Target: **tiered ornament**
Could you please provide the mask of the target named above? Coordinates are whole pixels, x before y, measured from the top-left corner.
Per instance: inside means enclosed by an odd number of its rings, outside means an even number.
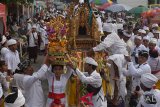
[[[49,35],[48,39],[49,39],[48,51],[49,55],[54,56],[55,56],[56,60],[53,64],[54,65],[65,65],[65,60],[64,62],[65,57],[65,53],[67,53],[67,49],[68,41],[67,39],[69,27],[67,22],[66,22],[64,17],[60,16],[57,16],[57,17],[51,20],[48,26],[49,26],[48,31],[48,35]]]

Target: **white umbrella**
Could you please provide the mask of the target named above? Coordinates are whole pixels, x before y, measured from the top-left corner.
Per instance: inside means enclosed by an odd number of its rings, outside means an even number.
[[[131,7],[123,4],[116,4],[112,5],[105,9],[105,11],[118,12],[124,11],[128,11],[132,8]]]

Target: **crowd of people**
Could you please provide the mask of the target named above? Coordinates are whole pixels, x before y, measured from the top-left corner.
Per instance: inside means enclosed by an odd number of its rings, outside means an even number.
[[[82,83],[87,84],[87,90],[90,96],[89,103],[84,104],[83,106],[92,107],[140,107],[159,107],[160,105],[160,66],[160,32],[158,23],[148,24],[131,22],[126,18],[125,14],[120,12],[115,14],[106,13],[104,12],[94,13],[99,27],[99,30],[102,34],[100,43],[96,46],[87,51],[87,56],[84,61],[84,72],[81,72],[79,68],[71,61],[66,64],[52,64],[56,60],[54,57],[47,54],[48,36],[48,27],[47,25],[52,18],[59,15],[65,17],[72,17],[67,15],[67,11],[61,11],[54,8],[45,13],[44,16],[37,14],[32,18],[27,19],[26,21],[22,20],[18,29],[15,22],[15,26],[16,30],[14,29],[17,34],[13,36],[7,32],[2,36],[1,45],[0,75],[0,107],[68,107],[66,89],[69,78],[73,75],[77,76]],[[103,52],[108,54],[105,60],[105,66],[107,66],[110,71],[110,79],[107,75],[104,70],[95,71],[99,64],[93,57],[96,52]],[[19,38],[23,38],[27,45],[28,60],[22,61],[19,55],[21,52],[19,48]],[[43,64],[40,69],[36,72],[33,69],[31,62],[36,63],[38,54],[40,51],[45,56]],[[102,79],[103,79],[112,84],[112,93],[104,93],[102,85]],[[45,78],[48,82],[48,97],[46,102],[41,83]],[[75,6],[74,12],[76,11],[81,4]],[[66,72],[63,71],[67,68]]]

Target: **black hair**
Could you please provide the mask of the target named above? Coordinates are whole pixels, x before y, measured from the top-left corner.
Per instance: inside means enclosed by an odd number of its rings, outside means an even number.
[[[149,53],[148,55],[148,51],[144,50],[141,50],[138,54],[138,56],[142,56],[148,59]]]
[[[121,29],[116,30],[118,31],[118,35],[123,35],[123,30]]]
[[[149,56],[153,58],[157,58],[159,55],[158,51],[154,49],[153,50],[149,50]]]
[[[57,66],[60,66],[63,70],[64,66],[64,65],[52,65],[52,69]]]

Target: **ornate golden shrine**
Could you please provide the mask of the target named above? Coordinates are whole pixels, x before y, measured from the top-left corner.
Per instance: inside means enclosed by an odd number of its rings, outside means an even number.
[[[92,21],[90,26],[88,22],[90,15],[89,8],[87,4],[83,4],[76,9],[78,10],[74,10],[74,5],[73,3],[70,7],[69,16],[71,16],[70,19],[70,32],[69,36],[70,34],[69,41],[70,44],[69,49],[73,50],[72,49],[81,51],[90,49],[96,45],[100,40],[100,32],[98,30],[98,24],[97,24],[95,15],[92,12],[91,16],[92,15],[91,19]]]

